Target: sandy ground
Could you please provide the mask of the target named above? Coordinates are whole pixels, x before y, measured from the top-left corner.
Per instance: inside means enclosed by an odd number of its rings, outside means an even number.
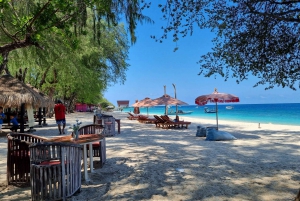
[[[260,201],[285,201],[294,199],[300,187],[300,126],[293,126],[262,124],[258,127],[258,123],[246,123],[225,121],[219,120],[219,129],[230,133],[238,139],[231,141],[207,141],[202,137],[196,137],[197,125],[210,126],[214,125],[216,121],[184,117],[184,120],[193,122],[188,129],[172,129],[166,130],[157,128],[152,124],[143,124],[126,118],[127,114],[119,112],[111,112],[113,116],[121,119],[121,134],[106,139],[107,145],[107,161],[103,168],[97,167],[97,158],[94,159],[95,173],[89,173],[91,183],[85,183],[83,175],[81,192],[68,200],[91,200],[95,201],[104,200],[139,200],[178,201],[182,200],[225,201],[239,201],[243,200]],[[21,188],[13,186],[5,186],[6,176],[6,154],[7,150],[6,137],[1,136],[0,141],[0,200],[31,200],[30,188]],[[47,119],[48,126],[37,128],[33,134],[42,136],[53,137],[58,135],[57,128],[53,119]],[[74,113],[66,115],[68,124],[73,124],[77,118],[85,124],[92,123],[93,113]]]

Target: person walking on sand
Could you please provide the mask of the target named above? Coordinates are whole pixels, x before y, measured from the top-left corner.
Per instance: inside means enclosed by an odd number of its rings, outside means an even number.
[[[3,107],[0,107],[0,133],[2,133],[2,131],[3,119],[5,119],[5,114],[3,112]]]
[[[55,104],[54,110],[56,122],[58,126],[59,134],[61,135],[62,133],[65,134],[64,130],[66,125],[66,121],[65,117],[66,107],[62,104],[61,100],[57,100],[57,104]],[[61,125],[63,126],[61,129]]]

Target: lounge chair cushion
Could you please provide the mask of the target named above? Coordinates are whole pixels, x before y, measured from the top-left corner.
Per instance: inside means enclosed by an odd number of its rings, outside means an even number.
[[[210,128],[206,130],[206,141],[220,141],[229,140],[233,140],[238,139],[236,138],[232,135],[229,133],[223,131],[219,131],[213,128]]]

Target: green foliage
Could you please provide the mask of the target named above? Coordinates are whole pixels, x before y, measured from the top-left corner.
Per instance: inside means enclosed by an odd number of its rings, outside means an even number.
[[[80,34],[86,35],[87,31],[85,28],[88,17],[97,19],[97,21],[104,19],[109,26],[117,26],[121,18],[125,19],[128,23],[129,31],[132,43],[136,42],[135,31],[137,21],[141,22],[144,21],[151,22],[151,20],[140,12],[147,4],[142,1],[141,2],[134,0],[129,1],[117,0],[80,0],[76,1],[72,0],[58,0],[46,1],[24,0],[15,1],[11,2],[6,0],[1,0],[0,2],[1,16],[2,22],[0,25],[0,55],[4,52],[29,46],[43,47],[38,42],[41,40],[47,40],[47,34],[50,32],[58,32],[65,33],[65,37],[69,36],[68,31],[70,31],[72,27],[75,27],[73,34],[77,36]],[[93,12],[90,12],[88,16],[87,10],[92,8]],[[70,46],[77,47],[71,42]],[[96,29],[92,30],[90,32],[97,31]]]
[[[105,108],[104,109],[108,106],[109,106],[109,102],[101,102],[100,104],[101,108]]]
[[[78,47],[74,49],[70,46],[68,41],[65,41],[65,37],[59,33],[55,35],[52,31],[48,33],[51,40],[42,40],[41,42],[45,48],[44,50],[37,49],[32,47],[15,51],[10,56],[9,70],[13,74],[19,71],[19,68],[27,68],[27,74],[26,81],[35,87],[40,89],[54,98],[58,98],[66,100],[70,102],[81,102],[93,104],[98,104],[102,97],[102,93],[107,87],[109,83],[122,82],[125,80],[125,73],[128,66],[126,62],[128,58],[128,49],[129,49],[126,32],[123,25],[110,28],[103,28],[102,32],[100,45],[94,41],[91,33],[75,38]],[[92,26],[87,24],[86,30],[91,30]],[[104,21],[102,26],[105,27]]]
[[[226,80],[231,77],[235,78],[238,83],[248,78],[252,74],[261,80],[254,86],[268,84],[267,88],[271,88],[275,86],[287,87],[294,89],[300,86],[300,68],[299,61],[300,53],[299,44],[300,38],[299,31],[299,26],[300,20],[299,15],[300,1],[273,1],[265,0],[259,1],[243,0],[239,1],[231,0],[214,0],[188,1],[172,0],[161,6],[160,7],[168,24],[163,28],[164,34],[159,38],[151,36],[159,42],[167,38],[168,33],[173,33],[173,41],[178,41],[180,36],[184,37],[192,33],[196,25],[201,29],[209,29],[215,32],[215,37],[212,41],[214,45],[211,51],[206,54],[201,56],[200,65],[200,74],[208,77],[217,74],[224,76]]]

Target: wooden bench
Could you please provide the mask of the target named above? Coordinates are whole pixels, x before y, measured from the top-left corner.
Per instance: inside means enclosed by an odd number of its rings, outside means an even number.
[[[41,142],[47,139],[47,138],[42,137],[30,134],[20,133],[11,133],[7,135],[7,184],[9,185],[11,184],[26,185],[30,184],[30,157],[29,146],[33,143]]]
[[[102,167],[104,164],[106,160],[106,142],[105,137],[102,142],[100,141],[96,143],[93,143],[93,155],[92,157],[100,157],[100,166]],[[104,128],[102,125],[96,124],[91,124],[87,125],[80,127],[78,131],[79,135],[92,134],[102,134]],[[89,156],[89,151],[87,151],[87,157],[91,157]]]

